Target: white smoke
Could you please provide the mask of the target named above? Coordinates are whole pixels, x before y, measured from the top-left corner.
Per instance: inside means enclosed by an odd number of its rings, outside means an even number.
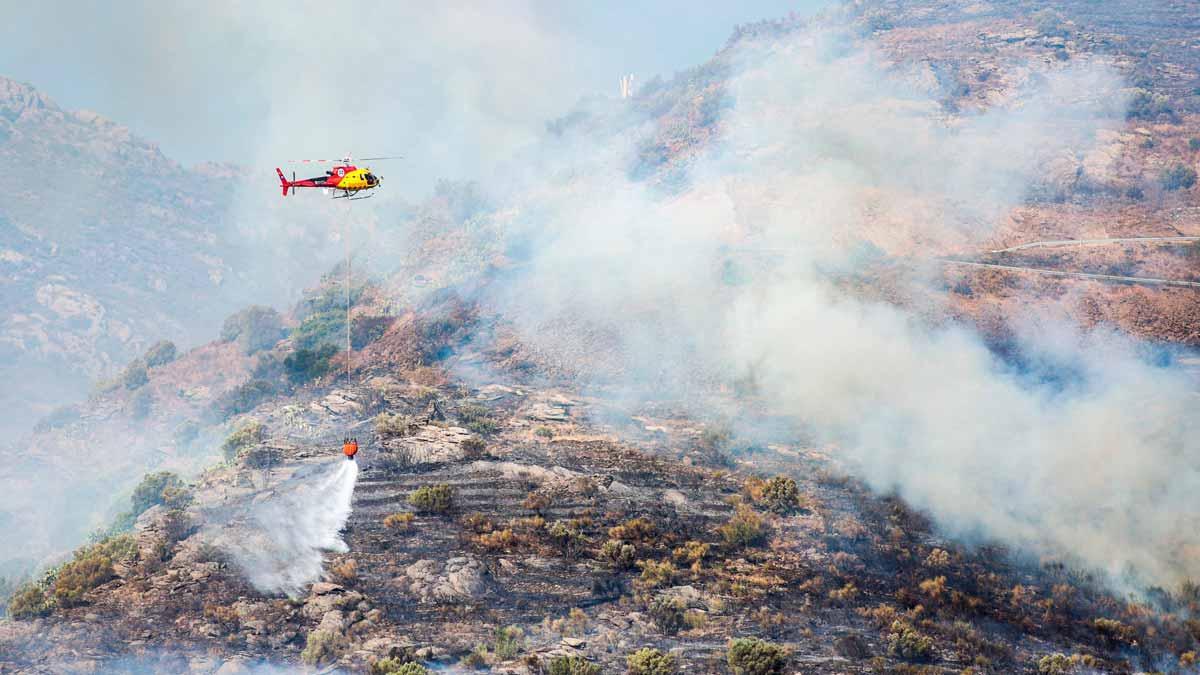
[[[96,672],[105,675],[158,675],[162,673],[219,673],[232,672],[247,675],[299,675],[313,672],[309,668],[266,660],[239,657],[223,660],[201,652],[180,651],[159,651],[121,658],[98,664]],[[69,657],[63,657],[63,663],[52,662],[48,665],[66,670],[70,667]],[[340,668],[326,671],[331,675],[338,675],[344,672]]]
[[[218,515],[209,517],[210,524],[206,536],[229,553],[250,582],[259,590],[266,593],[282,592],[294,597],[302,594],[305,586],[322,577],[325,552],[344,552],[348,549],[340,534],[351,512],[353,493],[358,474],[357,462],[340,460],[332,463],[302,468],[274,489],[254,495],[251,503],[233,506],[234,520],[224,520]]]
[[[765,398],[832,443],[876,490],[897,492],[955,534],[998,540],[1032,552],[1059,555],[1118,576],[1167,585],[1199,576],[1200,436],[1193,412],[1197,399],[1183,377],[1140,360],[1135,346],[1103,333],[1083,334],[1030,319],[1021,347],[1031,360],[1073,373],[1069,384],[1041,384],[995,356],[971,327],[932,325],[913,310],[856,297],[835,283],[836,272],[854,271],[856,245],[865,241],[889,253],[929,256],[976,247],[991,234],[998,218],[1023,198],[1057,162],[1074,162],[1091,150],[1098,132],[1121,125],[1124,101],[1117,74],[1100,64],[1043,65],[1005,64],[1011,96],[978,113],[948,116],[919,71],[890,62],[872,47],[842,33],[813,29],[778,44],[745,46],[734,56],[742,72],[730,85],[733,108],[724,120],[723,143],[691,167],[688,189],[668,199],[626,176],[635,148],[609,137],[595,147],[555,146],[554,172],[527,177],[524,184],[544,183],[534,196],[514,199],[527,218],[516,235],[534,240],[533,255],[490,299],[540,351],[648,396],[690,398],[699,379],[725,381],[753,374]],[[731,284],[720,267],[738,247],[777,254],[775,264],[747,263],[743,280]],[[916,275],[894,289],[901,295],[926,283]],[[623,135],[634,140],[646,131],[633,129]]]

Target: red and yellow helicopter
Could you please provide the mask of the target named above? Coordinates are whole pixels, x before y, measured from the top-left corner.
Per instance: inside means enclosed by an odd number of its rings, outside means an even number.
[[[331,192],[333,197],[353,200],[369,198],[371,194],[360,194],[381,185],[382,177],[374,175],[369,168],[359,168],[354,165],[349,154],[340,160],[315,159],[311,160],[290,160],[291,163],[333,163],[334,167],[322,176],[297,180],[293,171],[292,180],[288,180],[280,168],[275,168],[281,184],[282,196],[288,196],[290,190],[302,188],[322,188]],[[400,159],[400,156],[363,158],[363,161],[370,161]]]

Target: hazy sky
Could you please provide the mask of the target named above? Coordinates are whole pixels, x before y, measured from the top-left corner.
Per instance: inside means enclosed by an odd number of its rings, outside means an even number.
[[[472,168],[509,153],[585,94],[616,94],[621,73],[634,73],[637,83],[703,62],[725,43],[735,24],[796,13],[810,14],[826,0],[751,0],[739,3],[653,2],[561,2],[554,0],[418,3],[311,1],[237,3],[233,0],[34,3],[0,0],[0,74],[32,83],[66,107],[92,109],[132,128],[135,133],[160,145],[167,155],[186,163],[212,159],[249,163],[300,157],[330,157],[351,149],[359,155],[402,153],[413,162],[405,170],[469,175]]]

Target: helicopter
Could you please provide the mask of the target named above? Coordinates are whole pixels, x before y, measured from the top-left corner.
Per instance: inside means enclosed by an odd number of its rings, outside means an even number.
[[[380,186],[383,177],[373,174],[369,168],[359,168],[354,165],[349,153],[340,160],[317,159],[313,160],[289,160],[290,163],[333,163],[334,167],[322,176],[297,180],[294,171],[289,181],[280,168],[276,166],[276,171],[279,178],[283,197],[288,196],[290,190],[296,190],[300,188],[323,188],[330,192],[334,199],[356,200],[370,198],[372,194],[364,192]],[[371,161],[400,159],[400,156],[363,158],[363,161]]]

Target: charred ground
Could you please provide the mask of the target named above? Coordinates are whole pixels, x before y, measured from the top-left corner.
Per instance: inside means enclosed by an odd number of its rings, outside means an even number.
[[[770,673],[774,644],[791,670],[802,672],[1121,672],[1190,670],[1197,659],[1199,591],[1191,584],[1125,598],[1061,560],[1032,560],[990,544],[949,539],[895,496],[874,494],[851,477],[836,448],[819,446],[746,383],[707,390],[715,410],[742,410],[734,419],[668,400],[628,403],[617,389],[575,386],[607,344],[600,334],[572,361],[541,352],[473,301],[520,253],[480,244],[497,221],[474,188],[445,185],[409,219],[416,240],[383,282],[355,287],[351,378],[342,377],[345,355],[321,346],[343,329],[336,270],[287,317],[259,309],[232,319],[225,340],[143,370],[72,413],[43,425],[39,446],[76,449],[54,460],[74,476],[91,437],[118,437],[146,424],[163,440],[123,463],[185,474],[211,463],[191,484],[157,483],[130,533],[116,533],[78,552],[69,572],[20,589],[18,619],[0,623],[5,668],[22,671],[96,670],[133,655],[158,669],[212,671],[230,661],[329,664],[364,671],[385,658],[534,673],[578,656],[615,673],[643,646],[671,654],[683,672],[729,669],[732,639],[754,638]],[[1115,169],[1100,171],[1083,159],[1048,168],[1043,182],[988,240],[963,249],[919,250],[892,232],[878,240],[882,261],[841,284],[847,292],[915,307],[930,322],[969,322],[979,327],[1001,354],[1014,349],[1012,321],[1032,304],[1086,327],[1106,326],[1185,351],[1199,344],[1200,295],[1194,290],[1023,275],[1012,271],[937,267],[924,293],[951,298],[945,306],[895,291],[903,271],[940,256],[1058,270],[1195,280],[1195,246],[1181,243],[1072,245],[994,253],[1021,243],[1073,239],[1200,235],[1195,188],[1174,167],[1193,166],[1200,151],[1194,34],[1199,18],[1187,3],[1162,1],[1134,11],[1111,3],[1061,2],[1036,15],[1027,2],[860,3],[850,13],[896,60],[926,64],[945,88],[948,115],[981,108],[1008,95],[1005,71],[1016,59],[1110,59],[1138,90],[1125,128],[1108,140]],[[337,439],[349,433],[362,441],[361,472],[345,537],[350,551],[328,557],[329,578],[296,599],[256,591],[231,559],[201,536],[206,507],[277,488],[299,467],[336,461]],[[657,121],[630,174],[669,188],[718,134],[729,51],[699,69],[647,85],[632,102]],[[788,20],[741,27],[732,41],[789,33],[801,22]],[[601,123],[594,118],[567,117],[553,131]],[[24,563],[22,573],[59,562],[38,558]],[[757,430],[749,443],[732,428]]]

